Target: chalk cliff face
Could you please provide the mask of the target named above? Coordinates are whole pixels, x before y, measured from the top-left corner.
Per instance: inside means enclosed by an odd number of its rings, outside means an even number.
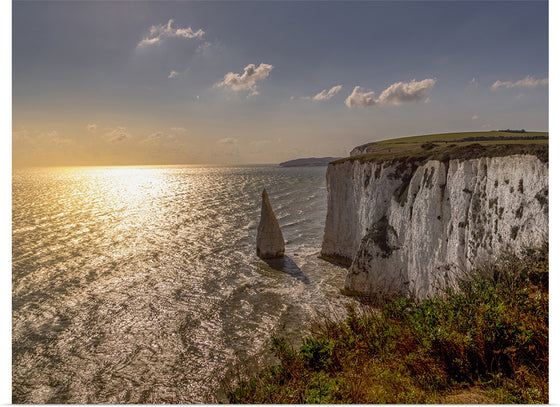
[[[345,285],[348,290],[369,294],[394,292],[418,298],[437,295],[446,287],[455,285],[464,274],[476,266],[493,259],[505,250],[520,251],[523,247],[541,244],[548,239],[548,164],[531,155],[514,155],[502,157],[427,162],[417,168],[405,163],[396,164],[353,161],[349,160],[330,164],[327,170],[328,208],[321,255],[351,264]]]

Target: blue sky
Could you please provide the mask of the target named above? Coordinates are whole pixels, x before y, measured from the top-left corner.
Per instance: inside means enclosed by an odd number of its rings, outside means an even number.
[[[13,165],[217,164],[272,163],[307,156],[344,156],[356,145],[375,140],[428,133],[519,128],[548,131],[548,3],[544,1],[452,1],[286,2],[14,1],[12,7]]]

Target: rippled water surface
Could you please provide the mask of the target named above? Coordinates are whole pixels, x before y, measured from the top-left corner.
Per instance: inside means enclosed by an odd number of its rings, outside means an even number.
[[[13,378],[13,403],[194,403],[219,401],[219,381],[231,372],[231,366],[253,360],[270,360],[268,349],[273,332],[295,337],[308,329],[311,320],[349,300],[339,294],[346,270],[318,259],[326,211],[325,168],[238,167],[181,167],[105,167],[14,170],[13,177]],[[286,257],[280,262],[267,264],[254,255],[262,187],[266,187],[286,240]]]

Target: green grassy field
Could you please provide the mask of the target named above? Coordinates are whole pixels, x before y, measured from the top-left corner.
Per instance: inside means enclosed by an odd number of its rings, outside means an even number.
[[[518,133],[494,131],[481,131],[479,132],[468,132],[446,133],[424,135],[392,139],[380,141],[379,144],[392,144],[413,143],[436,142],[459,142],[464,139],[475,137],[491,138],[497,140],[501,138],[520,138],[529,139],[535,137],[544,137],[548,138],[548,132],[532,132]]]
[[[371,161],[413,161],[422,162],[432,159],[446,161],[453,159],[465,159],[502,156],[517,154],[531,154],[546,162],[548,161],[548,132],[529,132],[521,133],[488,131],[483,132],[442,133],[385,140],[364,145],[366,153],[361,155],[344,158],[334,162],[339,163],[350,161],[358,161],[362,162]]]

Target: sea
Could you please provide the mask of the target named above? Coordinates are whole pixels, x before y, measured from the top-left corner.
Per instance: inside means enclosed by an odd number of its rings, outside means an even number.
[[[341,294],[347,269],[319,258],[326,212],[325,167],[231,166],[140,166],[136,167],[83,167],[14,169],[12,176],[12,402],[37,404],[212,403],[227,401],[225,388],[262,367],[277,363],[270,349],[272,336],[285,338],[296,347],[319,320],[344,315],[344,305],[353,301]],[[285,258],[266,262],[256,256],[256,231],[259,224],[262,188],[266,188],[286,242]]]

